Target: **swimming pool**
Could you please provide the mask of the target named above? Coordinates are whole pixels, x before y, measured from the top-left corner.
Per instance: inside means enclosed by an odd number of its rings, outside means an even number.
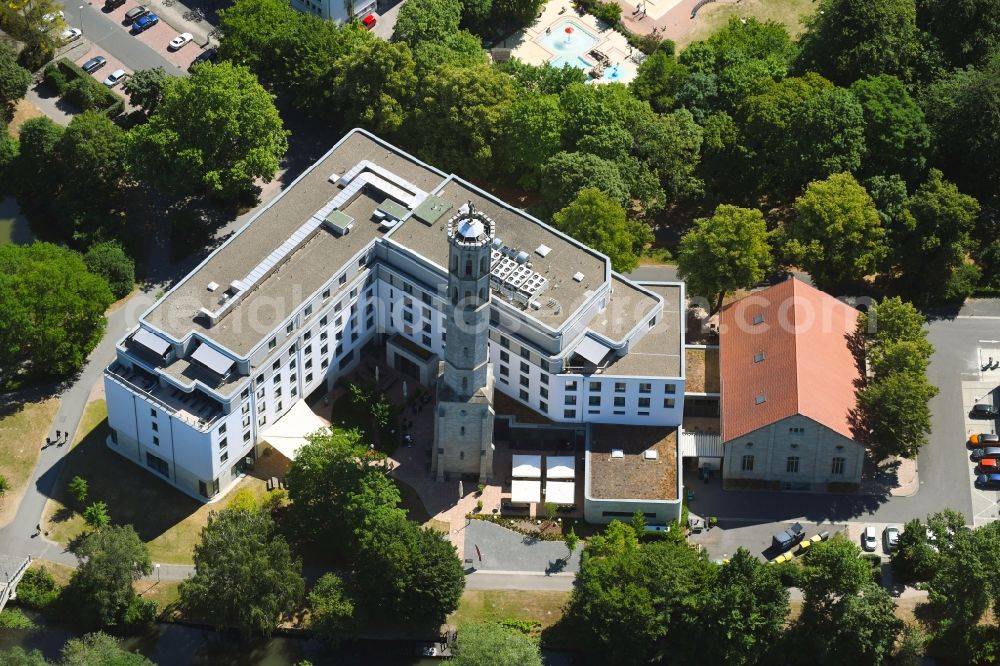
[[[561,56],[549,62],[554,67],[560,69],[565,65],[569,65],[581,69],[591,69],[594,65],[589,61],[580,56]]]
[[[568,19],[564,19],[553,24],[550,32],[543,36],[540,41],[550,52],[561,55],[551,62],[558,67],[563,63],[558,61],[562,61],[580,68],[590,67],[591,63],[578,57],[587,53],[599,42],[597,37],[586,30],[578,22]]]

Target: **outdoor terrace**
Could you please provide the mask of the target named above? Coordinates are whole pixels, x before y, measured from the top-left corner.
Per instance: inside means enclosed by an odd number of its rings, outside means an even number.
[[[120,363],[114,362],[104,372],[109,378],[135,393],[141,395],[159,406],[174,417],[201,431],[207,431],[222,414],[221,405],[197,390],[187,393],[176,388],[162,386],[156,377],[145,371],[136,368],[130,369]]]

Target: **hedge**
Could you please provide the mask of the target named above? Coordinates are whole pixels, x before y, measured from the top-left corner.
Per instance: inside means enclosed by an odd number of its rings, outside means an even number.
[[[45,82],[67,101],[85,110],[96,110],[111,118],[123,112],[125,104],[121,97],[86,73],[79,65],[65,58],[62,58],[46,67],[43,74]]]

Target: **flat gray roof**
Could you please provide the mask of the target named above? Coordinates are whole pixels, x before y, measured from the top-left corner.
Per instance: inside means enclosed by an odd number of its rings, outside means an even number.
[[[657,285],[653,284],[642,284],[643,288],[655,293],[663,298],[663,305],[661,313],[657,315],[656,324],[639,342],[633,345],[625,355],[616,359],[604,369],[604,374],[611,375],[676,378],[681,377],[683,346],[681,323],[682,317],[681,288],[680,284]],[[641,292],[633,286],[629,285],[632,289]],[[615,293],[617,298],[619,286]],[[623,286],[629,284],[622,281]]]

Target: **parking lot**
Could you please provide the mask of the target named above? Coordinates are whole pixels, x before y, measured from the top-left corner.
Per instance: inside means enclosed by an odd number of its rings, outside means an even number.
[[[772,559],[781,552],[772,548],[772,535],[790,526],[793,523],[754,523],[742,521],[720,521],[717,527],[703,530],[690,536],[689,541],[703,547],[711,560],[722,560],[731,558],[739,547],[747,548],[753,555],[766,560]],[[805,539],[822,532],[827,532],[831,535],[838,533],[846,533],[850,526],[842,523],[821,523],[801,522]]]
[[[969,413],[975,403],[984,403],[996,406],[997,402],[996,388],[1000,383],[1000,368],[992,369],[1000,360],[1000,342],[993,340],[980,340],[977,345],[975,360],[977,366],[962,373],[961,385],[966,441],[970,435],[977,433],[995,433],[997,426],[995,419],[979,419],[971,418]],[[968,479],[971,495],[973,524],[978,525],[994,521],[999,517],[997,508],[1000,495],[999,491],[977,489],[974,484],[976,476],[976,463],[969,458],[969,451],[963,442],[955,442],[955,448],[964,451],[968,464]]]
[[[137,35],[133,35],[134,39],[141,40],[171,62],[186,70],[194,58],[201,52],[201,48],[194,42],[188,44],[177,51],[170,51],[167,47],[170,41],[181,32],[170,26],[161,16],[160,22]],[[101,11],[122,30],[131,31],[131,24],[125,20],[125,13],[139,5],[133,2],[126,2],[125,4],[111,11]]]

